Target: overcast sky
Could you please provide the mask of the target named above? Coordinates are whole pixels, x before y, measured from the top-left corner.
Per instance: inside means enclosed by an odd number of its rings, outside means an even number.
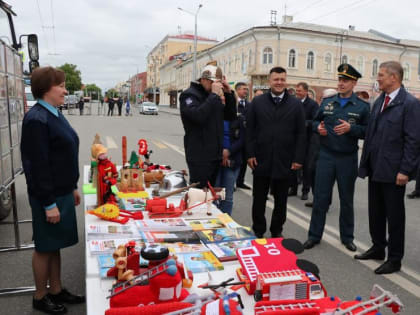
[[[372,28],[398,38],[420,40],[420,2],[416,0],[348,0],[344,1],[328,0],[301,0],[297,1],[271,0],[153,0],[6,0],[18,15],[15,20],[16,34],[37,33],[39,40],[41,65],[59,66],[67,62],[76,64],[81,71],[83,83],[95,83],[105,90],[124,80],[138,71],[146,71],[146,54],[167,34],[177,34],[180,26],[181,32],[194,31],[194,17],[178,10],[177,6],[195,12],[199,4],[203,4],[198,16],[198,34],[222,41],[229,37],[254,26],[268,25],[270,21],[270,10],[277,10],[277,21],[281,23],[281,17],[285,11],[294,16],[294,21],[307,22],[346,28],[350,25],[355,25],[357,30],[367,31]]]

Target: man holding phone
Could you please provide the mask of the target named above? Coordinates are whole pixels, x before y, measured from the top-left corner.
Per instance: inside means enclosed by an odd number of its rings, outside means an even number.
[[[236,101],[233,93],[225,78],[222,76],[221,69],[211,63],[204,68],[200,78],[196,81],[191,82],[191,86],[180,95],[180,110],[183,126],[185,131],[184,140],[184,145],[189,174],[191,183],[199,182],[199,188],[206,187],[209,181],[211,185],[215,185],[216,179],[222,160],[223,142],[224,120],[231,121],[236,118]]]

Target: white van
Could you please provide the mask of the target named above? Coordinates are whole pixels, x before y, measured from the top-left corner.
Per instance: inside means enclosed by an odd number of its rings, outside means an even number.
[[[27,110],[28,110],[33,107],[36,103],[36,101],[33,96],[31,91],[31,87],[29,86],[25,86],[25,93],[27,105]]]

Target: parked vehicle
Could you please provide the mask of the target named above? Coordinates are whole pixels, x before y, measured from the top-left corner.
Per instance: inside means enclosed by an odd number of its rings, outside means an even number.
[[[158,107],[155,103],[151,102],[144,102],[140,105],[139,110],[140,114],[147,114],[158,115]]]
[[[15,180],[22,170],[20,150],[20,131],[25,110],[25,95],[28,100],[28,106],[33,100],[32,94],[26,95],[27,90],[24,84],[24,79],[22,58],[18,51],[23,46],[20,41],[22,37],[27,37],[29,55],[30,59],[29,66],[30,72],[39,66],[38,40],[36,34],[25,35],[21,35],[18,42],[15,31],[13,21],[13,16],[16,16],[10,5],[0,0],[0,11],[2,15],[6,15],[8,19],[0,19],[8,22],[9,30],[8,34],[0,33],[0,38],[10,38],[10,46],[0,39],[0,89],[2,92],[0,106],[0,197],[0,220],[6,218],[9,214],[13,206],[12,189]],[[2,31],[6,28],[0,28]]]
[[[35,100],[33,95],[32,94],[31,87],[29,86],[25,86],[25,94],[27,106],[27,110],[28,110],[33,107],[36,103],[36,100]]]

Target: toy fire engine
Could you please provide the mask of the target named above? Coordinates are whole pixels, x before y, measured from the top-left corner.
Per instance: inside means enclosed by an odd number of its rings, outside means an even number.
[[[309,300],[324,298],[326,295],[326,291],[321,282],[312,273],[306,272],[306,273],[299,269],[291,270],[272,272],[261,273],[257,276],[256,289],[254,296],[255,301],[265,300],[292,300],[311,299]]]
[[[377,315],[379,309],[385,306],[389,307],[393,313],[398,313],[403,310],[403,305],[397,296],[375,284],[371,292],[370,299],[365,301],[358,297],[354,300],[350,301],[342,301],[337,297],[327,297],[315,300],[303,300],[265,301],[257,302],[254,307],[255,315],[327,315]]]

